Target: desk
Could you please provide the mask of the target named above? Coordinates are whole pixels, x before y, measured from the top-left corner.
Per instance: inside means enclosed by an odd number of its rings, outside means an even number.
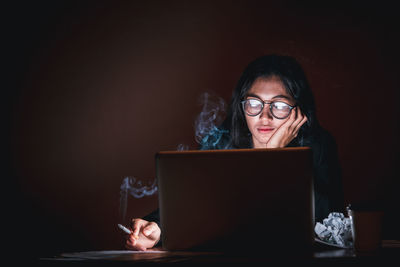
[[[125,251],[92,251],[73,253],[66,253],[50,258],[41,258],[36,262],[43,266],[73,266],[82,265],[111,266],[120,265],[147,266],[160,264],[163,265],[185,265],[189,266],[218,264],[249,266],[263,266],[271,264],[303,266],[370,266],[371,264],[375,266],[391,266],[400,260],[400,241],[391,241],[387,240],[383,242],[381,249],[375,252],[361,254],[355,253],[353,249],[345,249],[330,247],[324,245],[316,244],[310,255],[295,255],[290,251],[285,252],[278,255],[269,255],[267,250],[263,253],[258,252],[253,254],[251,253],[241,254],[237,253],[233,254],[229,253],[211,252],[179,251],[166,251],[159,248],[151,249],[145,252]]]

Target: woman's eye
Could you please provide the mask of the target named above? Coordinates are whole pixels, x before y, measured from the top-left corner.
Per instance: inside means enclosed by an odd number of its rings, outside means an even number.
[[[250,103],[251,108],[252,107],[256,107],[259,106],[259,103]]]
[[[285,109],[289,108],[289,105],[285,103],[281,102],[275,102],[274,104],[274,108],[281,109]]]
[[[261,103],[259,101],[255,100],[249,100],[249,105],[252,107],[257,107],[261,105]]]

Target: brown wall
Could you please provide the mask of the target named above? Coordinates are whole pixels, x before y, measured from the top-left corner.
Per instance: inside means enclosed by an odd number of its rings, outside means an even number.
[[[379,199],[390,210],[398,210],[397,192],[398,156],[398,90],[397,81],[399,52],[393,10],[346,3],[346,9],[337,1],[322,6],[318,1],[308,1],[302,5],[286,1],[282,4],[273,4],[263,1],[198,1],[189,5],[189,1],[148,1],[140,5],[136,1],[76,2],[14,5],[10,26],[12,83],[9,87],[10,105],[10,175],[6,176],[16,187],[9,215],[27,231],[23,235],[34,244],[31,251],[42,253],[96,249],[117,249],[123,246],[116,224],[122,221],[119,211],[119,188],[125,176],[130,175],[148,181],[154,179],[154,155],[157,151],[175,149],[180,143],[196,148],[193,125],[200,108],[198,98],[202,92],[213,91],[227,101],[241,72],[248,62],[263,54],[280,53],[295,56],[304,67],[315,93],[320,123],[337,139],[342,166],[346,203]],[[139,199],[129,198],[128,217],[145,215],[157,207],[157,195]],[[395,233],[394,212],[388,215],[385,233],[391,238]]]

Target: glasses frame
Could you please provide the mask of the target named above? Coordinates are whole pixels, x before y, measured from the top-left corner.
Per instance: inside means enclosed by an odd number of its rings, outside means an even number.
[[[253,117],[257,116],[262,113],[263,109],[264,111],[265,104],[267,104],[269,105],[269,109],[272,116],[277,119],[283,119],[287,118],[290,114],[293,108],[294,108],[298,105],[293,105],[293,106],[282,101],[270,101],[270,102],[255,98],[254,99],[252,98],[253,99],[248,99],[241,101],[242,108],[243,112],[249,116]],[[272,109],[272,105],[270,105],[274,103],[283,103],[289,106],[290,108],[289,114],[284,117],[278,117],[273,113]],[[262,103],[262,107],[259,113],[255,114],[248,114],[245,109],[245,103],[250,100],[256,100]]]

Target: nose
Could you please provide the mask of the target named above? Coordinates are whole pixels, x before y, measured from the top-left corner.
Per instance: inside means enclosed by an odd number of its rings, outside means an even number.
[[[272,120],[273,118],[273,117],[270,110],[269,104],[265,104],[261,113],[260,114],[260,119],[267,119]]]

